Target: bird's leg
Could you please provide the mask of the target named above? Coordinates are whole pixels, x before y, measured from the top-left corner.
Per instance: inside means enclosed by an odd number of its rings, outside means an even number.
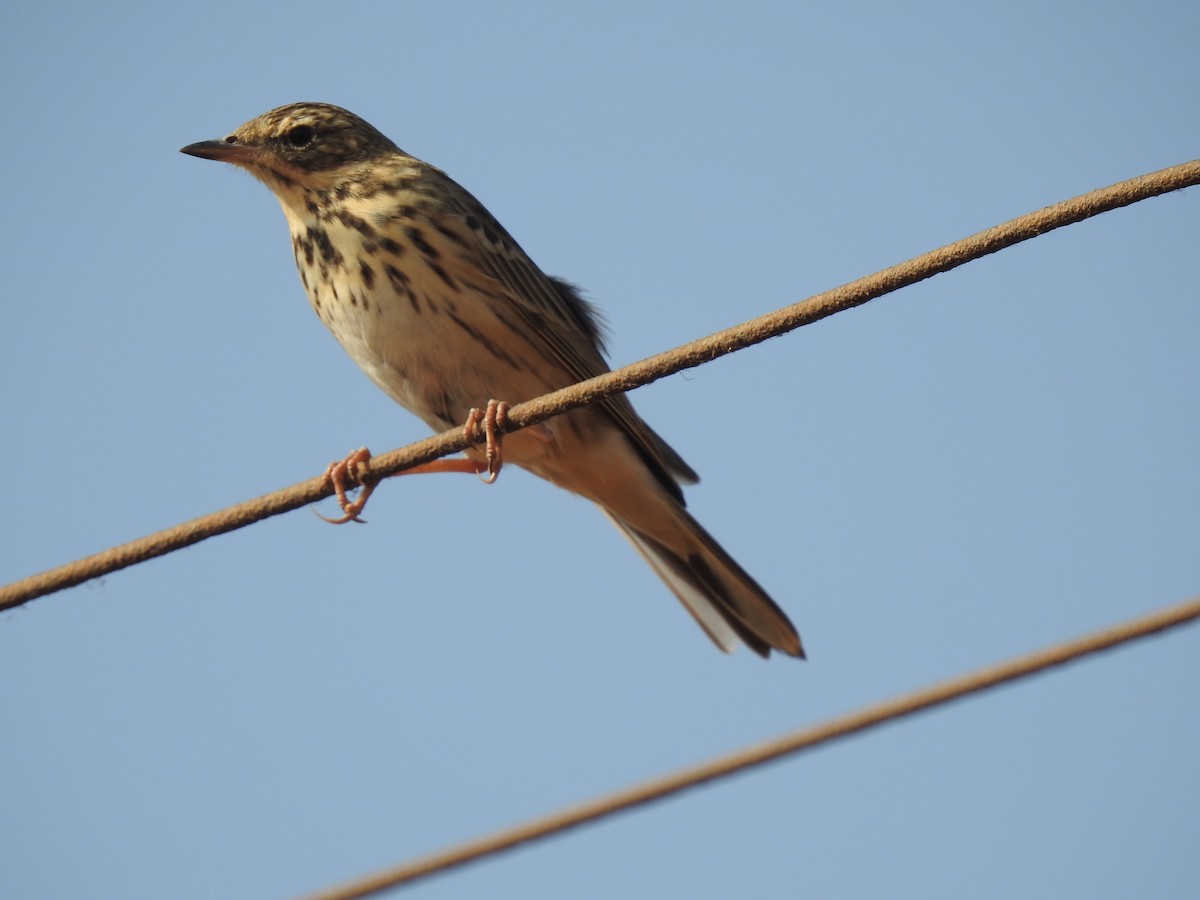
[[[485,410],[471,408],[463,430],[465,439],[473,442],[479,439],[481,427],[485,440],[486,468],[480,469],[477,463],[467,458],[441,459],[422,464],[398,473],[397,475],[457,472],[476,474],[487,484],[494,483],[502,467],[503,460],[500,430],[505,427],[508,403],[490,399]],[[344,515],[336,519],[327,517],[318,512],[318,516],[330,524],[366,523],[359,517],[378,481],[370,479],[371,451],[363,447],[347,455],[344,459],[330,463],[323,476],[334,489],[337,501]],[[353,502],[348,497],[345,483],[347,476],[360,482],[362,486],[359,496]]]

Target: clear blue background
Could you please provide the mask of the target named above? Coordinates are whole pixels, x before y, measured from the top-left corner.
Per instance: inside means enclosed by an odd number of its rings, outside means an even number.
[[[411,478],[382,486],[362,527],[331,528],[303,510],[0,615],[0,895],[16,898],[290,898],[969,669],[1172,603],[1200,592],[1200,316],[1196,268],[1200,193],[1193,189],[1089,221],[634,394],[635,404],[706,479],[688,494],[694,511],[796,619],[811,654],[809,663],[717,654],[637,556],[589,505],[511,469],[491,489],[463,477]],[[0,460],[6,475],[0,579],[6,582],[317,474],[328,460],[364,443],[380,452],[424,436],[424,426],[370,386],[306,307],[276,201],[245,174],[176,152],[282,103],[317,99],[347,106],[472,189],[548,271],[575,279],[608,311],[614,362],[633,361],[1092,188],[1196,157],[1200,5],[1191,2],[926,4],[452,3],[11,5],[0,30],[3,322],[0,332]],[[1195,629],[1150,641],[420,885],[419,897],[1192,897],[1200,874],[1200,644]]]

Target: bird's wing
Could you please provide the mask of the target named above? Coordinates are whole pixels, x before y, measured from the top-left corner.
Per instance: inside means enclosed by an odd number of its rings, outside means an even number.
[[[461,251],[469,253],[468,244],[485,250],[472,254],[471,264],[503,290],[508,309],[521,320],[523,334],[558,362],[574,383],[610,371],[602,355],[603,337],[600,321],[591,304],[582,298],[571,284],[545,275],[493,216],[463,188],[450,204],[474,240],[458,243]],[[663,477],[664,485],[682,500],[677,483],[695,483],[699,478],[680,456],[638,416],[625,394],[605,398],[599,405],[617,422],[645,458]]]

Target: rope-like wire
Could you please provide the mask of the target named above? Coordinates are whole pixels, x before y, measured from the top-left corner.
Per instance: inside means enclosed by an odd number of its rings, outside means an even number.
[[[742,349],[787,332],[1050,231],[1149,198],[1200,183],[1200,159],[1108,186],[1020,217],[785,308],[605,374],[512,407],[508,413],[506,431],[512,431]],[[314,478],[0,587],[0,610],[15,607],[38,597],[58,591],[328,497],[333,492],[324,479]],[[384,477],[464,449],[469,443],[459,429],[372,458],[371,477]]]
[[[671,774],[406,863],[310,896],[304,900],[348,900],[365,897],[538,840],[638,807],[798,752],[872,729],[880,725],[1012,682],[1110,648],[1200,619],[1200,597],[995,665],[976,670],[825,721]]]

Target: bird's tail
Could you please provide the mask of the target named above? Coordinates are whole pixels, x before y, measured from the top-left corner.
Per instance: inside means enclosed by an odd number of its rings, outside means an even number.
[[[670,533],[654,536],[607,510],[606,514],[648,562],[718,647],[726,652],[734,651],[740,641],[765,658],[774,650],[799,658],[805,655],[798,633],[786,615],[755,580],[724,550],[682,506],[673,503]]]

